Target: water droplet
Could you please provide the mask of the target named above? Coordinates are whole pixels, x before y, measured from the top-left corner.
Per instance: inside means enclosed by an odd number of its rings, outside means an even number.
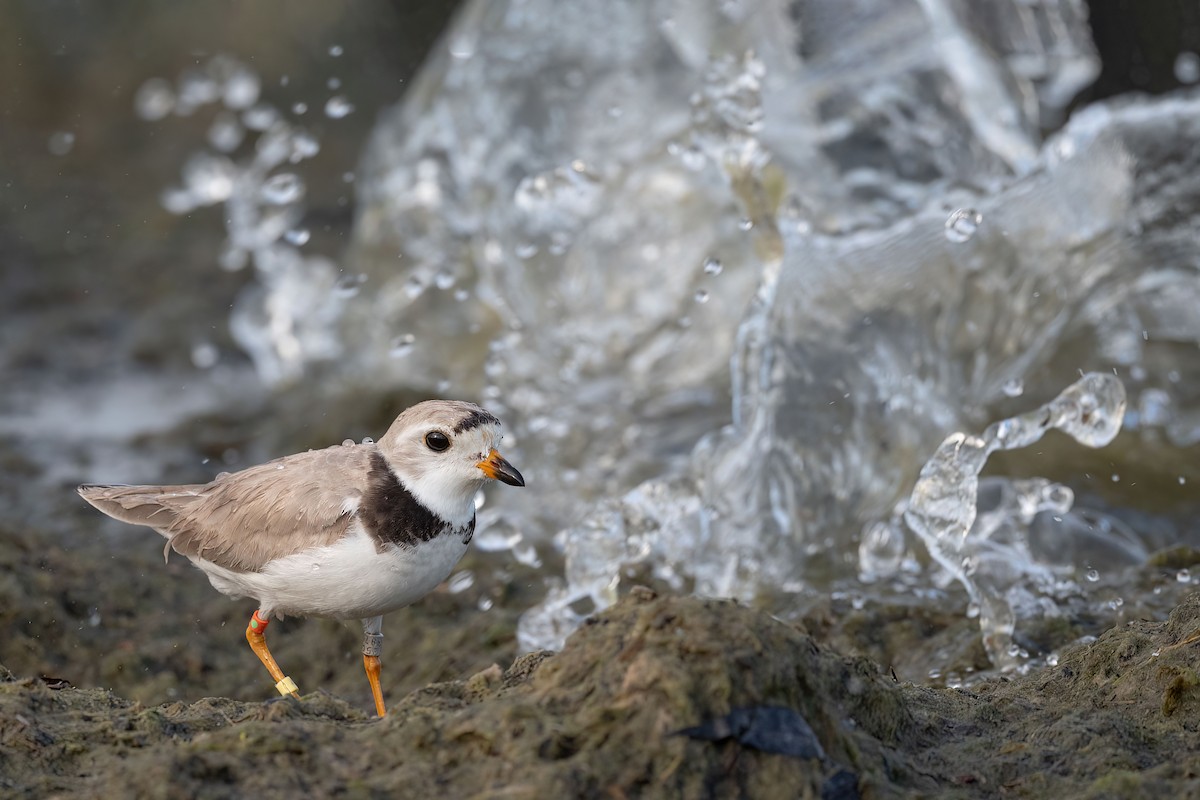
[[[463,570],[451,576],[447,583],[447,590],[452,594],[458,594],[470,588],[474,585],[475,579],[474,573],[470,570]]]
[[[745,231],[750,231],[753,227],[753,221],[749,218],[743,218],[739,220],[738,226],[740,230]]]
[[[1118,473],[1113,473],[1111,477],[1112,482],[1116,483],[1120,481],[1120,477]]]
[[[419,278],[415,276],[411,276],[405,283],[403,288],[406,295],[411,299],[415,299],[421,295],[425,289],[425,285],[421,282]]]
[[[335,95],[326,102],[324,111],[327,117],[334,119],[341,119],[352,113],[355,109],[348,99],[340,95]]]
[[[1011,378],[1003,384],[1002,390],[1005,395],[1009,397],[1018,397],[1022,395],[1024,391],[1023,379],[1018,378]]]
[[[265,202],[275,205],[285,205],[296,202],[304,196],[305,190],[305,185],[302,179],[296,173],[281,173],[268,178],[263,184],[260,191],[260,195]]]
[[[485,612],[489,610],[493,607],[494,603],[492,599],[488,597],[484,597],[479,600],[478,607],[479,611]]]
[[[1096,582],[1100,579],[1100,574],[1098,570],[1094,569],[1089,569],[1085,574],[1086,580],[1090,582]]]
[[[297,102],[293,104],[291,109],[293,114],[298,116],[306,114],[308,110],[308,107],[307,103],[301,102]]]
[[[449,270],[440,270],[435,276],[435,284],[438,289],[443,290],[448,290],[454,286],[457,280],[455,274]]]
[[[1117,610],[1123,606],[1124,602],[1123,598],[1119,596],[1112,598],[1108,603],[1108,607],[1112,610]]]
[[[330,56],[335,58],[339,57],[343,54],[344,50],[342,46],[334,44],[330,46],[328,51]]]
[[[75,134],[68,131],[58,131],[51,134],[48,139],[47,146],[50,153],[56,156],[64,156],[72,151],[75,141]]]
[[[1177,56],[1174,65],[1174,74],[1179,82],[1185,84],[1192,84],[1200,81],[1200,55],[1194,52],[1182,51]]]
[[[318,572],[320,569],[320,565],[317,563],[313,563],[311,566],[311,571],[314,572]]]
[[[458,302],[464,302],[469,298],[470,294],[468,290],[464,288],[460,288],[455,291],[453,297]]]
[[[306,131],[298,131],[293,136],[291,140],[292,150],[289,160],[293,164],[314,156],[320,152],[320,145],[316,137]]]
[[[944,233],[947,240],[954,243],[963,243],[969,241],[975,234],[983,219],[982,213],[970,208],[955,210],[946,220]]]
[[[723,265],[721,261],[713,257],[708,257],[703,263],[703,270],[706,275],[715,276],[720,275],[723,270]]]
[[[175,104],[175,94],[169,82],[161,78],[151,78],[143,83],[136,92],[134,100],[135,111],[140,118],[147,121],[154,121],[162,119],[173,111]]]
[[[538,248],[536,244],[530,243],[521,243],[516,246],[514,250],[515,254],[521,259],[526,260],[537,254]]]
[[[219,87],[216,81],[210,76],[197,70],[190,70],[183,73],[179,78],[177,86],[177,100],[175,108],[175,113],[182,116],[190,115],[196,108],[214,101],[219,97]]]
[[[255,165],[264,170],[268,170],[284,162],[291,155],[293,148],[293,137],[289,126],[284,123],[280,123],[273,126],[267,131],[262,133],[255,142]]]
[[[369,436],[365,436],[360,442],[364,445],[374,444],[373,438]]]
[[[1161,647],[1159,647],[1154,649],[1151,653],[1151,657],[1155,657],[1156,658],[1160,656],[1161,654]]]
[[[1191,579],[1190,569],[1184,568],[1177,571],[1176,576],[1176,580],[1181,583],[1189,583]]]
[[[346,438],[341,443],[343,447],[353,447],[356,443],[351,438]]]
[[[246,109],[254,105],[259,99],[261,88],[261,83],[258,75],[248,68],[239,65],[225,81],[223,92],[223,101],[226,107],[237,110]]]
[[[1185,485],[1186,483],[1186,478],[1182,475],[1178,477],[1178,481],[1179,485]]]
[[[297,228],[286,231],[283,238],[289,243],[296,246],[302,246],[308,242],[311,236],[310,230],[304,228]]]
[[[337,297],[344,298],[349,298],[357,295],[361,288],[365,283],[367,279],[366,274],[357,274],[355,275],[347,274],[340,276],[335,285],[334,292]]]
[[[694,144],[683,146],[679,142],[673,141],[668,143],[666,148],[669,155],[680,158],[684,167],[691,171],[701,171],[706,167],[707,159],[702,149]]]
[[[280,114],[274,107],[266,104],[257,104],[243,111],[242,116],[242,121],[246,128],[259,132],[268,130],[279,120]]]
[[[216,346],[209,342],[200,342],[193,345],[191,352],[191,358],[195,367],[199,369],[208,369],[216,365],[219,359],[219,352]]]
[[[237,171],[232,162],[224,156],[215,156],[205,153],[197,153],[188,159],[182,170],[183,184],[197,205],[210,205],[222,202],[231,196]]]
[[[416,337],[410,333],[396,337],[391,344],[390,355],[393,358],[403,358],[409,355],[414,348]]]
[[[539,568],[542,563],[538,555],[536,547],[530,542],[526,540],[522,540],[513,547],[511,551],[515,560],[524,565],[534,568]]]
[[[236,149],[244,139],[245,132],[236,115],[228,111],[221,111],[215,117],[207,133],[208,142],[220,152],[229,153]]]
[[[192,211],[197,205],[190,192],[179,188],[171,188],[163,191],[160,196],[160,203],[164,209],[173,214],[181,215]]]
[[[1054,511],[1065,514],[1073,505],[1074,497],[1073,491],[1068,487],[1060,484],[1051,484],[1043,490],[1043,503],[1042,510]]]
[[[1046,665],[1053,667],[1058,665],[1060,661],[1060,657],[1058,653],[1051,652],[1046,658]]]
[[[280,463],[276,465],[275,469],[277,470],[281,470],[285,469],[285,465],[281,463]]]
[[[696,303],[700,304],[704,304],[708,302],[710,298],[710,294],[708,290],[700,289],[695,292],[694,298]]]

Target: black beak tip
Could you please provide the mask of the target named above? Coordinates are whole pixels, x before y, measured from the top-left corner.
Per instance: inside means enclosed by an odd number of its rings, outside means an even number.
[[[525,487],[525,480],[518,470],[510,466],[501,471],[497,476],[499,480],[508,485],[519,487]]]

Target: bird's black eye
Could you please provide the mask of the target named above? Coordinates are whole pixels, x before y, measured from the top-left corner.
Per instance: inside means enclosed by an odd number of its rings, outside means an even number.
[[[426,435],[425,440],[426,445],[432,450],[436,452],[442,452],[449,448],[450,444],[449,438],[443,433],[439,431],[432,431]]]

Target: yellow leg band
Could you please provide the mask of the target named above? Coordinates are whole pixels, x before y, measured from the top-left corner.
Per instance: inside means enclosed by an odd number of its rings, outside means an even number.
[[[289,677],[285,676],[274,685],[281,695],[288,695],[298,692],[298,688],[295,682]]]

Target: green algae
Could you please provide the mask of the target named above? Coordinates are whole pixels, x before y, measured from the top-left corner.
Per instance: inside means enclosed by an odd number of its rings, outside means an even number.
[[[84,795],[158,797],[425,797],[431,792],[468,797],[1123,797],[1200,795],[1200,659],[1200,595],[1190,595],[1162,622],[1135,619],[1105,632],[1090,644],[1064,649],[1056,666],[954,690],[903,682],[890,669],[921,637],[951,640],[965,622],[959,614],[881,605],[844,613],[832,605],[794,625],[733,601],[665,596],[636,587],[615,606],[590,618],[559,653],[516,654],[515,616],[536,581],[518,565],[490,563],[495,554],[471,554],[477,580],[464,592],[441,591],[387,620],[384,671],[390,715],[374,719],[352,627],[321,621],[283,621],[271,629],[273,651],[305,691],[301,699],[276,698],[242,639],[245,609],[220,597],[186,564],[161,565],[137,549],[109,552],[99,543],[69,547],[0,530],[0,796]],[[678,732],[743,707],[784,706],[803,716],[821,743],[825,759],[802,759],[758,751],[731,739],[710,743]],[[485,614],[476,609],[482,600],[516,595]],[[95,581],[96,564],[128,580]],[[1058,636],[1072,634],[1061,620],[1048,619]],[[977,662],[970,647],[961,650],[964,669]],[[1167,569],[1189,558],[1171,555]]]

